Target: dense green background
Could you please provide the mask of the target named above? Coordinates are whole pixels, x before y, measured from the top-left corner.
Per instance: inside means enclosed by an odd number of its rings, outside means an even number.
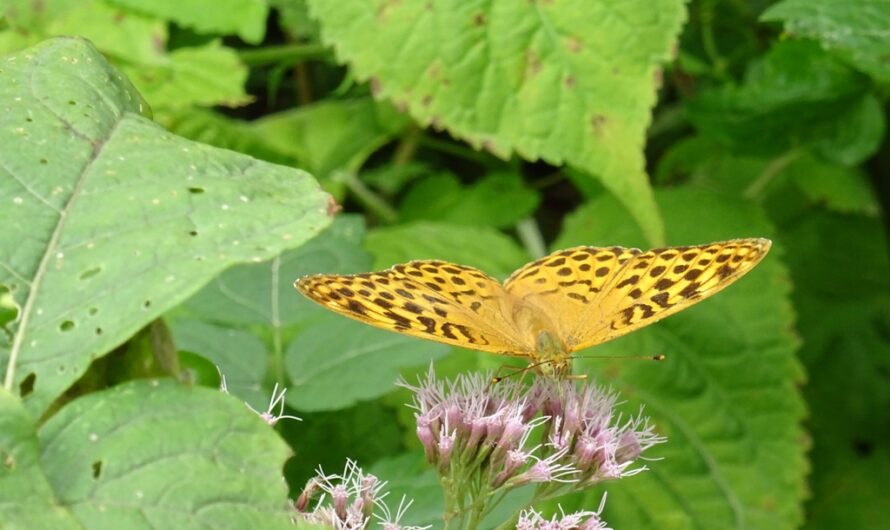
[[[716,298],[642,331],[590,351],[602,355],[668,354],[667,363],[586,359],[577,367],[622,392],[628,412],[643,404],[669,442],[653,449],[646,473],[559,501],[565,509],[594,509],[608,490],[605,518],[615,529],[874,529],[890,527],[890,515],[880,507],[890,483],[890,285],[885,209],[890,202],[890,143],[885,132],[890,82],[890,3],[871,0],[725,0],[425,1],[318,0],[7,0],[0,28],[0,237],[0,351],[6,390],[0,390],[0,528],[283,528],[289,526],[288,489],[292,498],[318,465],[334,472],[350,457],[416,500],[405,521],[435,524],[442,504],[434,473],[424,465],[404,393],[392,385],[400,374],[411,377],[434,361],[440,375],[498,367],[501,359],[391,334],[327,313],[296,294],[290,284],[303,273],[367,271],[414,258],[439,258],[476,266],[500,277],[549,250],[579,244],[641,246],[702,243],[732,237],[771,237],[774,250],[754,272]],[[217,392],[217,366],[234,395],[263,410],[275,383],[287,386],[288,412],[304,418],[270,429],[238,401]]]

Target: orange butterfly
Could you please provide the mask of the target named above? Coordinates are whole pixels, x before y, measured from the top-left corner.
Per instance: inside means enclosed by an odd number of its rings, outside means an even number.
[[[577,247],[556,252],[526,265],[513,273],[503,284],[475,268],[434,260],[413,261],[379,272],[350,275],[310,275],[295,281],[295,287],[310,299],[338,313],[381,328],[462,347],[506,355],[524,357],[542,374],[561,377],[571,373],[571,353],[615,338],[664,318],[715,294],[748,272],[766,255],[772,243],[766,239],[739,239],[698,246],[661,248],[647,251],[617,247]]]

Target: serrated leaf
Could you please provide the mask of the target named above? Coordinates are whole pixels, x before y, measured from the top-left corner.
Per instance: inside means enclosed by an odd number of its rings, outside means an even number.
[[[36,430],[30,417],[18,398],[0,386],[0,479],[0,523],[4,530],[75,530],[82,528],[76,519],[59,504],[41,465]]]
[[[261,42],[265,34],[268,5],[267,0],[153,0],[149,2],[138,0],[106,0],[110,3],[136,11],[173,21],[182,26],[192,28],[199,33],[222,34],[235,33],[248,43],[257,44]]]
[[[280,471],[291,451],[266,423],[237,400],[214,389],[182,386],[171,381],[139,380],[77,399],[64,407],[40,429],[40,464],[60,503],[87,529],[112,528],[145,529],[158,528],[291,529],[292,508],[288,505],[287,490]]]
[[[647,464],[651,471],[603,485],[610,494],[604,518],[615,528],[730,529],[792,529],[802,522],[801,502],[804,494],[805,444],[800,424],[805,410],[797,388],[803,374],[794,354],[796,342],[791,332],[793,322],[787,274],[780,260],[782,252],[777,246],[757,268],[733,286],[698,305],[644,329],[592,349],[595,355],[668,355],[663,363],[622,360],[577,361],[584,371],[593,372],[620,391],[632,412],[642,403],[659,431],[669,438],[649,456],[665,458]],[[682,187],[657,193],[672,244],[693,244],[735,237],[770,236],[772,228],[755,206],[721,195]],[[616,202],[608,199],[588,203],[569,217],[555,247],[565,247],[579,244],[640,245],[645,240]],[[602,492],[594,492],[563,503],[564,508],[596,508]]]
[[[433,175],[411,186],[400,206],[400,219],[407,221],[425,220],[440,221],[463,225],[478,225],[505,228],[532,214],[540,199],[538,193],[525,186],[520,176],[514,173],[497,173],[488,175],[466,187],[462,187],[458,179],[450,174]]]
[[[1,158],[6,169],[0,179],[0,189],[7,204],[0,211],[0,283],[9,289],[20,308],[13,345],[0,353],[6,362],[6,387],[25,383],[26,405],[37,416],[83,373],[90,361],[114,348],[148,322],[187,297],[222,270],[238,262],[267,259],[300,244],[329,223],[329,199],[308,174],[177,138],[135,113],[141,108],[138,94],[87,42],[78,39],[56,39],[3,59],[0,99],[21,101],[2,115]]]
[[[890,346],[890,281],[886,272],[890,267],[885,233],[879,220],[850,215],[840,215],[810,209],[806,215],[798,215],[783,230],[780,237],[789,250],[788,260],[795,283],[794,298],[800,313],[799,329],[804,342],[800,355],[807,367],[809,381],[804,390],[810,410],[808,422],[813,437],[811,491],[806,529],[811,530],[843,527],[854,529],[887,528],[890,524],[890,515],[882,508],[890,470],[890,451],[887,446],[890,422]]]
[[[784,171],[789,179],[797,185],[813,203],[823,204],[829,209],[844,213],[857,213],[875,216],[879,211],[878,203],[867,176],[859,169],[827,163],[813,157],[802,157],[789,164]]]
[[[876,109],[867,79],[822,50],[814,42],[798,41],[783,41],[774,45],[761,60],[751,64],[744,82],[738,86],[724,85],[718,89],[704,92],[691,102],[688,109],[690,119],[704,135],[713,137],[731,146],[738,153],[765,156],[778,155],[797,148],[812,148],[827,158],[846,164],[860,163],[873,153],[880,144],[884,129],[884,119]]]
[[[235,51],[222,45],[219,41],[214,41],[202,46],[181,48],[171,51],[162,62],[147,64],[132,65],[124,64],[121,68],[139,89],[148,101],[154,106],[176,109],[193,105],[222,105],[234,107],[250,102],[252,98],[246,94],[243,87],[247,77],[247,68],[240,60]]]
[[[162,58],[162,52],[156,45],[167,41],[167,31],[162,21],[123,11],[108,5],[100,0],[86,0],[74,2],[70,0],[48,0],[38,4],[22,0],[9,1],[4,18],[10,27],[2,33],[4,38],[0,51],[8,53],[33,45],[47,37],[59,35],[79,35],[87,38],[107,55],[130,62],[150,62]]]
[[[485,227],[470,227],[445,223],[425,222],[417,222],[390,227],[377,228],[369,233],[366,246],[375,256],[374,269],[382,269],[414,259],[439,259],[479,268],[489,274],[503,278],[528,261],[528,255],[509,238],[496,230]]]
[[[166,49],[168,36],[165,21],[137,12],[112,6],[101,0],[74,2],[70,0],[50,0],[38,3],[18,0],[8,11],[11,28],[0,32],[0,51],[9,52],[18,51],[48,37],[74,35],[86,37],[109,59],[126,73],[152,107],[162,110],[182,108],[197,104],[237,106],[251,101],[243,87],[247,74],[247,69],[233,50],[214,42],[195,47],[181,47],[169,53]]]
[[[784,0],[768,8],[760,18],[765,21],[783,21],[787,31],[797,36],[817,39],[824,48],[842,57],[856,67],[885,83],[890,82],[890,63],[886,60],[890,52],[890,30],[890,4],[882,1],[856,0],[841,2],[834,0]]]
[[[632,211],[650,239],[659,240],[664,234],[645,174],[643,153],[644,135],[655,100],[656,74],[659,64],[667,59],[685,15],[683,1],[633,2],[590,1],[530,3],[505,0],[494,2],[471,1],[378,3],[365,0],[335,2],[309,1],[312,12],[320,19],[323,36],[361,79],[370,79],[376,94],[402,105],[423,124],[448,129],[452,134],[505,157],[514,152],[528,159],[576,166],[599,178]]]

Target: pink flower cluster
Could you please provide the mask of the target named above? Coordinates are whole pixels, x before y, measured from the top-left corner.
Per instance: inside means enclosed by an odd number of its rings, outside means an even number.
[[[319,469],[316,477],[309,480],[294,505],[299,518],[304,521],[339,530],[365,530],[374,518],[384,530],[426,530],[430,527],[405,526],[399,522],[412,503],[403,498],[394,515],[384,501],[388,493],[383,491],[385,484],[374,475],[364,473],[354,461],[348,459],[343,473],[326,475]]]
[[[491,377],[479,374],[462,375],[451,381],[438,381],[432,369],[417,386],[401,383],[413,392],[417,434],[424,448],[428,460],[436,466],[440,474],[465,476],[469,473],[481,473],[481,478],[493,488],[512,488],[528,483],[570,483],[579,489],[606,479],[618,478],[639,472],[646,468],[628,469],[647,448],[665,440],[655,434],[645,418],[639,416],[623,421],[612,412],[618,396],[588,382],[556,381],[541,377],[527,387],[517,380],[503,380],[493,385]],[[533,445],[531,439],[537,439],[541,442]]]

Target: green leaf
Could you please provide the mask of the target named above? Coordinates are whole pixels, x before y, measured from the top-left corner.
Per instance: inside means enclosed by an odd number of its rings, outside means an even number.
[[[661,363],[615,359],[578,361],[581,370],[594,373],[619,390],[630,412],[642,404],[668,442],[655,448],[651,456],[665,458],[647,464],[651,471],[604,485],[610,494],[604,518],[615,528],[730,529],[791,529],[802,523],[806,444],[800,424],[805,410],[797,388],[802,379],[802,370],[794,355],[797,343],[791,331],[793,322],[787,273],[780,261],[782,248],[776,247],[755,270],[715,297],[656,324],[594,348],[595,355],[634,355],[667,354],[667,360]],[[772,229],[755,206],[715,193],[680,187],[657,193],[672,244],[694,244],[734,237],[769,236]],[[569,217],[555,246],[564,247],[580,244],[639,245],[645,239],[616,201],[606,199],[588,203]],[[600,500],[600,491],[578,497],[563,507],[594,509]]]
[[[222,148],[237,151],[273,163],[301,167],[300,163],[292,157],[273,148],[255,133],[249,122],[231,118],[213,110],[191,107],[165,112],[155,118],[172,132],[190,139]]]
[[[265,34],[268,5],[267,0],[155,0],[148,2],[137,0],[106,0],[110,3],[135,11],[170,20],[182,26],[191,28],[200,33],[222,34],[235,33],[248,43],[258,44],[262,41]]]
[[[774,45],[764,58],[750,66],[743,84],[704,92],[689,104],[689,117],[701,132],[731,146],[738,153],[766,156],[782,154],[792,149],[810,147],[829,159],[846,164],[860,163],[874,153],[883,138],[884,121],[874,97],[868,92],[869,84],[865,78],[822,50],[814,42],[784,41]]]
[[[0,387],[0,496],[3,500],[0,504],[0,518],[3,530],[76,530],[82,528],[72,514],[59,504],[50,482],[41,466],[36,430],[31,419],[18,398]]]
[[[88,0],[78,4],[72,9],[56,12],[56,16],[45,28],[41,28],[41,36],[62,35],[79,35],[87,38],[105,54],[118,60],[136,63],[149,63],[163,60],[163,48],[159,48],[157,44],[167,42],[167,29],[164,21],[112,7],[100,0]]]
[[[784,21],[786,30],[794,35],[818,40],[824,48],[843,58],[851,64],[882,82],[890,84],[890,63],[886,60],[890,52],[890,6],[887,2],[870,0],[856,0],[841,2],[834,0],[784,0],[772,6],[763,13],[761,21]]]
[[[301,166],[325,179],[336,170],[355,172],[373,152],[390,140],[407,124],[407,120],[390,106],[377,104],[371,98],[358,98],[351,100],[328,100],[267,116],[255,121],[251,126],[254,135],[271,148],[298,161]]]
[[[814,157],[802,157],[789,164],[784,171],[789,179],[814,203],[823,204],[829,209],[844,213],[858,213],[874,216],[878,215],[879,209],[876,197],[866,174],[860,169],[826,163]]]
[[[52,0],[37,3],[18,0],[9,10],[10,29],[0,33],[0,51],[8,52],[17,51],[52,36],[78,35],[88,38],[98,49],[127,74],[152,107],[161,110],[182,108],[197,104],[237,106],[251,101],[243,88],[247,75],[247,70],[233,50],[214,42],[197,47],[183,47],[171,52],[166,51],[168,35],[165,22],[149,16],[110,6],[102,0],[75,2],[68,0]]]
[[[369,233],[366,246],[375,256],[375,269],[387,268],[395,264],[417,259],[438,259],[475,267],[495,276],[504,278],[527,261],[529,256],[510,239],[494,229],[483,227],[470,227],[443,223],[417,222],[391,227],[377,228]]]
[[[537,206],[540,199],[539,194],[525,186],[520,176],[514,173],[502,173],[490,174],[466,187],[462,187],[458,179],[450,174],[444,173],[426,178],[411,187],[400,206],[400,219],[407,221],[423,220],[442,221],[464,225],[479,225],[506,228],[531,215]]]
[[[682,0],[660,0],[648,3],[618,3],[607,0],[539,3],[500,1],[401,2],[378,6],[366,0],[331,2],[313,0],[308,3],[322,25],[322,34],[359,79],[370,79],[376,94],[402,105],[424,125],[442,127],[478,148],[483,147],[505,158],[514,152],[525,158],[575,166],[599,178],[634,214],[650,239],[658,241],[664,235],[644,170],[644,134],[655,102],[658,66],[668,57],[686,13]]]
[[[317,474],[317,469],[321,468],[327,473],[340,471],[344,465],[344,458],[349,458],[361,464],[399,453],[402,449],[401,438],[402,433],[394,409],[376,400],[359,402],[353,407],[333,411],[300,413],[301,422],[281,422],[280,432],[297,451],[297,457],[290,460],[286,467],[288,482],[293,486],[300,486]],[[398,410],[405,408],[404,404],[398,403]]]
[[[330,410],[351,406],[358,401],[375,398],[394,390],[402,367],[426,364],[447,354],[451,350],[448,346],[406,336],[349,320],[341,315],[327,313],[315,319],[310,327],[299,334],[289,345],[286,352],[285,364],[292,386],[288,389],[287,402],[296,409],[309,411]]]
[[[21,101],[2,116],[0,156],[6,169],[0,179],[0,194],[7,203],[0,211],[0,256],[0,283],[10,290],[20,309],[11,348],[0,350],[0,358],[7,361],[5,386],[21,385],[29,410],[37,416],[84,372],[90,361],[120,344],[140,328],[193,293],[222,270],[239,262],[264,260],[299,245],[329,223],[329,199],[308,174],[180,139],[134,113],[140,110],[139,95],[82,39],[56,39],[4,59],[0,99]]]
[[[890,279],[886,273],[890,268],[886,235],[879,220],[810,210],[787,225],[780,236],[788,251],[788,260],[795,284],[794,299],[800,313],[799,327],[803,340],[801,356],[807,367],[809,381],[804,390],[810,410],[808,422],[813,438],[811,492],[806,530],[840,528],[865,529],[890,527],[890,515],[883,507],[890,471],[890,450],[886,443],[890,433],[890,300]]]
[[[214,389],[186,387],[167,380],[143,380],[127,383],[74,400],[48,421],[40,430],[40,465],[60,502],[86,528],[164,528],[279,529],[292,528],[292,512],[280,471],[291,451],[268,425],[239,401]]]
[[[152,105],[172,109],[187,107],[191,105],[221,105],[234,107],[250,102],[252,98],[246,94],[243,87],[247,77],[247,68],[240,60],[234,50],[223,46],[219,41],[213,41],[203,46],[182,48],[170,52],[164,61],[152,64],[122,65],[122,69]]]
[[[227,378],[230,390],[256,407],[264,407],[269,397],[262,384],[268,380],[288,386],[287,403],[300,410],[311,411],[340,409],[391,392],[402,367],[424,364],[447,353],[448,347],[377,329],[330,312],[303,297],[291,286],[296,279],[309,273],[345,273],[366,272],[370,267],[370,257],[360,246],[364,230],[359,218],[345,218],[338,221],[327,231],[299,249],[287,252],[267,263],[244,265],[226,271],[171,315],[171,326],[176,342],[181,348],[203,355],[218,365]],[[267,365],[273,368],[267,379]]]

